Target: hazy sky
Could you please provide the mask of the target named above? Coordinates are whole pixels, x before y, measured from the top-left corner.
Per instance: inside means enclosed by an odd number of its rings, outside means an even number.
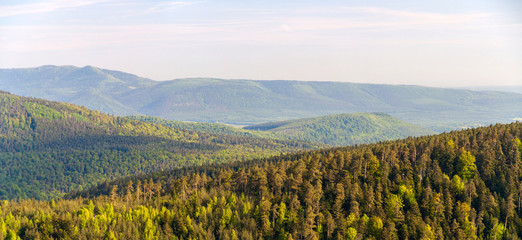
[[[157,1],[107,0],[65,0],[35,1],[1,0],[0,5],[0,68],[33,67],[43,65],[90,65],[127,72],[157,80],[168,80],[185,77],[202,77],[362,82],[438,86],[502,85],[522,85],[522,0],[482,0],[342,1],[270,0],[260,1]]]

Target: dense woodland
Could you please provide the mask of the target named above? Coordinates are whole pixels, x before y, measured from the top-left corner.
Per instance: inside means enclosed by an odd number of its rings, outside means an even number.
[[[270,132],[262,131],[248,130],[223,124],[218,123],[196,122],[192,122],[169,120],[163,119],[158,117],[144,116],[132,115],[134,116],[127,116],[127,118],[140,121],[158,124],[165,126],[174,128],[179,129],[186,130],[219,134],[232,135],[251,137],[256,137],[276,139],[286,139],[286,136],[277,134]]]
[[[374,144],[314,151],[250,161],[189,167],[125,178],[103,183],[91,189],[70,194],[66,199],[47,201],[24,200],[14,201],[3,201],[0,207],[0,238],[15,239],[199,239],[518,239],[522,234],[522,186],[521,182],[522,122],[459,131],[428,137],[421,137]]]
[[[74,105],[12,95],[5,92],[0,92],[0,199],[27,198],[45,199],[62,196],[66,192],[88,188],[102,181],[124,176],[170,169],[195,164],[203,164],[217,162],[226,162],[272,156],[314,147],[310,145],[293,141],[273,140],[241,136],[221,135],[176,129],[104,114]]]
[[[387,140],[392,140],[405,138],[411,136],[417,136],[435,134],[435,132],[410,123],[405,122],[384,113],[350,113],[325,116],[268,123],[244,127],[245,129],[254,130],[259,130],[289,139],[327,144],[334,146],[342,146],[358,144],[371,143]]]
[[[334,146],[342,146],[368,143],[405,138],[411,136],[417,136],[435,134],[435,132],[400,120],[384,113],[353,113],[349,114],[340,114],[317,117],[266,123],[238,128],[222,124],[212,123],[200,123],[166,120],[160,118],[147,116],[130,116],[127,118],[148,122],[155,123],[179,129],[220,134],[225,134],[241,136],[303,141]]]

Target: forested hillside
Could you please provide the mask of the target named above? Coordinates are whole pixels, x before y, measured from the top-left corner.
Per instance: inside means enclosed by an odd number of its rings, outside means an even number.
[[[83,189],[104,180],[134,174],[144,173],[190,165],[251,159],[270,156],[311,147],[297,142],[212,134],[181,130],[103,114],[74,105],[22,97],[1,92],[0,97],[0,199],[21,198],[38,198],[43,199],[60,196],[69,191]]]
[[[242,129],[222,124],[210,123],[200,123],[165,120],[157,117],[139,116],[130,116],[129,118],[147,122],[157,123],[162,125],[185,130],[242,136],[261,137],[277,139],[297,140],[302,141],[325,144],[335,146],[342,146],[367,143],[404,138],[412,136],[417,136],[435,134],[435,132],[400,120],[383,113],[357,113],[355,114],[346,114],[332,115],[314,118],[310,118],[266,123],[257,125],[247,126]]]
[[[245,129],[252,130],[256,130],[269,132],[284,136],[288,139],[322,143],[332,145],[341,146],[367,143],[404,138],[411,136],[419,136],[423,135],[434,134],[435,132],[400,120],[383,113],[356,113],[352,114],[346,114],[332,115],[314,118],[301,119],[278,122],[273,122],[245,127]]]
[[[70,199],[45,202],[32,201],[4,202],[0,207],[0,235],[11,237],[19,236],[25,239],[43,238],[106,239],[361,239],[515,239],[522,234],[522,186],[521,182],[522,122],[452,132],[435,136],[412,138],[383,143],[315,151],[276,157],[261,160],[191,167],[120,179],[102,184],[95,188],[70,195]]]
[[[218,123],[196,122],[188,122],[184,121],[168,120],[157,117],[147,116],[141,116],[135,115],[133,116],[127,116],[127,118],[145,122],[148,122],[158,124],[169,127],[185,130],[210,133],[231,135],[242,136],[255,137],[272,138],[281,139],[285,139],[284,135],[279,135],[274,133],[263,131],[248,130],[241,128]]]
[[[140,115],[155,116],[171,120],[202,122],[216,122],[240,125],[248,125],[299,118],[307,118],[334,114],[368,112],[383,112],[405,121],[440,132],[458,129],[465,127],[511,122],[513,119],[522,117],[522,94],[514,93],[426,87],[420,86],[352,83],[348,82],[328,82],[328,79],[317,79],[317,82],[289,81],[282,80],[274,81],[240,80],[204,78],[179,79],[167,81],[155,81],[126,73],[88,66],[83,67],[65,66],[44,66],[36,68],[16,69],[0,69],[0,86],[4,89],[16,94],[78,104],[104,112],[119,115]]]

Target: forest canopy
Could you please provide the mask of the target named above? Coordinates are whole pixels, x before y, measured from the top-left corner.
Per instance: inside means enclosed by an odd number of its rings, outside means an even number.
[[[170,169],[194,164],[198,165],[207,163],[237,161],[272,156],[316,147],[313,145],[301,142],[215,134],[184,130],[107,115],[75,105],[18,96],[0,92],[0,199],[27,198],[47,199],[61,196],[67,192],[88,188],[99,182],[124,176]]]
[[[1,207],[0,234],[24,238],[127,239],[358,239],[509,239],[522,235],[522,195],[521,180],[522,123],[514,123],[459,131],[427,137],[421,137],[359,146],[318,150],[249,161],[194,166],[124,178],[102,183],[96,187],[68,195],[65,199],[44,202],[31,200],[4,202]]]

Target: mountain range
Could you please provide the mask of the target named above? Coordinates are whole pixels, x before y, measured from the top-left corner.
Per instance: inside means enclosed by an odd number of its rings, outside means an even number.
[[[166,119],[201,122],[217,122],[241,125],[247,125],[334,114],[361,112],[383,112],[399,119],[426,127],[436,131],[442,131],[489,124],[510,122],[522,115],[522,94],[502,92],[464,90],[402,85],[365,84],[342,82],[322,82],[239,80],[230,80],[207,78],[178,79],[169,81],[155,81],[123,72],[108,70],[90,66],[83,67],[65,66],[41,66],[43,67],[20,69],[0,69],[0,89],[24,96],[30,96],[78,104],[107,113],[118,115],[145,115],[162,117]]]

